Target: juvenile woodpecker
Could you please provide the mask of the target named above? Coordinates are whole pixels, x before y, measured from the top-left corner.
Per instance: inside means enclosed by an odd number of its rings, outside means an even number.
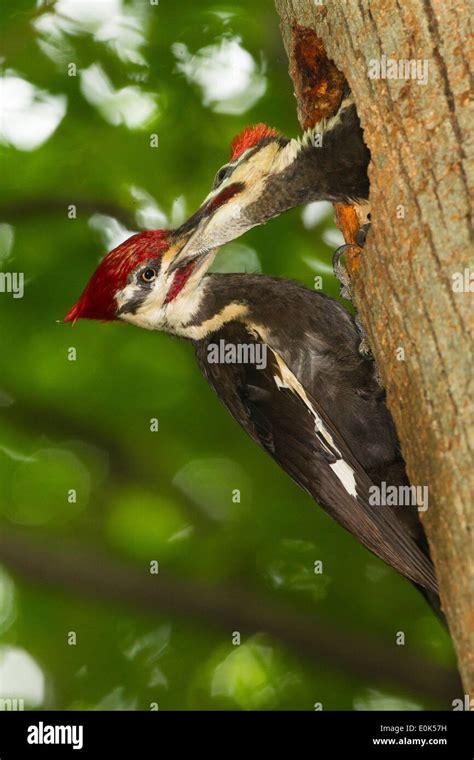
[[[362,131],[352,96],[348,91],[335,116],[324,120],[305,133],[301,139],[288,139],[263,123],[247,128],[232,141],[230,161],[217,171],[212,189],[200,207],[181,227],[182,234],[189,234],[188,241],[172,266],[177,267],[190,258],[235,239],[251,228],[261,224],[295,206],[317,200],[347,203],[367,201],[369,191],[367,169],[371,154],[364,143]]]
[[[121,320],[149,330],[162,330],[192,341],[201,370],[225,406],[247,433],[324,509],[366,547],[413,582],[430,598],[436,597],[437,583],[416,507],[375,506],[371,497],[374,486],[407,484],[407,480],[395,429],[380,386],[376,381],[373,362],[363,359],[358,352],[359,336],[352,316],[335,300],[290,281],[258,275],[206,273],[217,251],[212,250],[189,261],[186,266],[174,270],[172,265],[186,241],[180,232],[166,230],[138,233],[107,255],[96,270],[78,301],[65,318],[69,323],[80,319]]]

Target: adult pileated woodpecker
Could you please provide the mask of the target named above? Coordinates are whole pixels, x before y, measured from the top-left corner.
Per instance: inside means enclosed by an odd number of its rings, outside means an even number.
[[[433,601],[437,593],[436,579],[416,507],[373,506],[369,489],[378,484],[402,485],[408,482],[396,434],[382,391],[375,378],[374,364],[358,355],[359,336],[353,319],[337,301],[288,280],[241,274],[205,274],[216,253],[216,249],[191,260],[185,268],[174,269],[171,265],[186,241],[178,231],[146,231],[130,238],[103,259],[78,301],[64,319],[73,322],[81,318],[103,320],[120,319],[150,330],[162,330],[193,341],[200,368],[226,407],[250,436],[266,450],[303,489],[366,547],[412,581]],[[222,347],[231,360],[215,360],[215,347]],[[246,360],[238,361],[238,347],[246,347]],[[252,362],[252,355],[266,358],[258,363]]]
[[[336,115],[322,121],[298,139],[289,140],[264,124],[249,127],[234,139],[231,148],[231,160],[218,171],[211,191],[200,207],[181,228],[182,233],[191,233],[188,241],[174,263],[176,267],[193,256],[237,238],[249,229],[261,224],[295,206],[317,200],[347,203],[364,201],[368,198],[369,184],[367,173],[370,154],[364,142],[362,131],[352,96],[348,91]]]

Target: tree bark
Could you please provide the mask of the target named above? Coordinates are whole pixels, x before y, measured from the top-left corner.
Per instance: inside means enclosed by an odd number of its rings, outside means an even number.
[[[451,0],[357,0],[321,3],[316,0],[275,0],[298,102],[310,90],[300,84],[308,74],[295,52],[303,30],[315,32],[325,51],[350,84],[372,158],[369,170],[372,227],[362,253],[350,262],[353,297],[379,367],[388,403],[397,427],[411,483],[429,486],[429,509],[422,516],[438,576],[443,606],[449,623],[466,692],[474,691],[474,566],[471,507],[474,493],[473,446],[473,283],[469,284],[473,263],[469,271],[469,253],[472,249],[472,198],[474,146],[470,129],[474,115],[469,99],[473,57],[467,50],[470,23],[467,5]],[[417,79],[369,78],[373,60],[380,62],[383,57],[418,61],[420,75],[427,64],[427,83],[421,84]],[[302,111],[307,110],[298,103],[298,114],[303,127]]]

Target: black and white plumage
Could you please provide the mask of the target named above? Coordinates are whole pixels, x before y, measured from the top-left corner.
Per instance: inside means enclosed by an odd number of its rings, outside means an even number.
[[[436,580],[416,507],[373,506],[369,502],[369,488],[384,481],[394,486],[408,483],[395,429],[381,389],[376,380],[373,363],[361,357],[358,350],[360,338],[352,317],[335,301],[292,282],[261,276],[215,274],[205,277],[205,296],[202,307],[189,327],[204,325],[233,304],[235,317],[204,336],[194,342],[200,368],[221,400],[246,432],[280,464],[287,473],[335,519],[378,556],[421,587],[436,592]],[[232,345],[259,343],[267,346],[267,367],[261,370],[252,364],[208,362],[209,346],[221,342]]]
[[[172,264],[186,240],[172,232],[158,231],[137,234],[106,256],[97,269],[76,305],[67,313],[66,322],[81,319],[120,319],[149,330],[162,330],[194,342],[200,368],[228,410],[251,437],[277,461],[283,469],[335,519],[371,551],[416,584],[436,607],[436,578],[416,506],[375,506],[370,500],[370,489],[383,483],[396,486],[408,483],[395,429],[376,375],[374,363],[359,354],[359,334],[353,318],[334,300],[291,281],[257,275],[205,273],[217,251],[204,254],[183,269],[173,269]],[[235,349],[259,345],[264,362],[245,360],[211,360],[210,349],[222,343]]]

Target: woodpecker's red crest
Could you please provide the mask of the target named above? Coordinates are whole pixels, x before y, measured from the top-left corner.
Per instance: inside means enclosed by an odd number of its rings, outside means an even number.
[[[276,138],[281,136],[277,130],[262,123],[246,127],[246,128],[234,138],[231,144],[231,161],[234,161],[242,155],[247,150],[258,145],[263,140],[267,138]]]
[[[129,274],[141,263],[161,257],[169,245],[169,230],[157,230],[155,231],[145,231],[134,235],[106,255],[94,272],[80,298],[64,318],[64,322],[75,322],[79,319],[88,319],[108,321],[116,319],[116,310],[115,293],[125,287]]]

